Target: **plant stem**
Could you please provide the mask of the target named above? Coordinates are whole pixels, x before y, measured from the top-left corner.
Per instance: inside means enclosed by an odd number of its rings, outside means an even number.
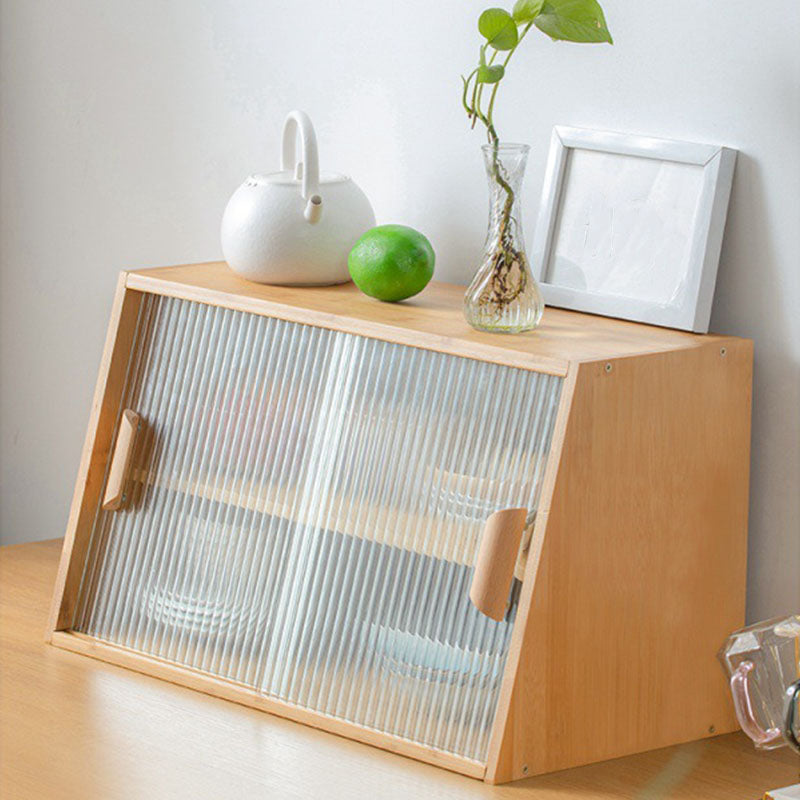
[[[493,257],[492,280],[486,291],[486,302],[496,307],[499,315],[505,306],[513,301],[527,289],[527,271],[524,254],[515,248],[511,228],[512,214],[515,198],[515,193],[505,176],[499,153],[499,138],[493,122],[494,105],[500,81],[494,82],[485,113],[482,108],[483,84],[478,81],[478,70],[476,67],[464,81],[462,102],[473,127],[479,119],[485,127],[489,143],[493,149],[490,170],[491,178],[505,194],[497,231],[497,249]],[[522,29],[515,46],[508,51],[502,63],[504,70],[522,40],[534,24],[530,22]],[[489,64],[493,63],[498,54],[496,50],[492,53]],[[473,79],[472,95],[468,103],[469,85]],[[483,51],[481,51],[481,64],[483,64]],[[512,276],[519,276],[513,281]]]
[[[517,48],[532,26],[533,22],[531,20],[523,29],[518,38],[517,43],[511,50],[509,50],[503,62],[504,71]],[[489,124],[493,126],[493,111],[495,98],[500,84],[499,80],[493,87],[486,116],[489,122]]]
[[[514,193],[507,181],[501,175],[502,166],[499,160],[499,139],[493,121],[493,113],[495,100],[500,83],[499,80],[493,85],[486,114],[482,110],[481,105],[483,84],[478,85],[477,76],[477,70],[474,70],[466,80],[463,101],[468,113],[471,117],[473,126],[478,118],[485,125],[489,141],[493,148],[492,177],[506,193],[506,198],[503,215],[501,221],[501,235],[504,239],[509,223],[514,201]],[[509,50],[503,62],[504,70],[517,48],[532,26],[532,20],[522,30],[514,47]],[[467,88],[469,81],[475,77],[475,86],[473,90],[471,108],[467,106],[466,101]],[[493,63],[498,51],[492,53],[489,64]]]

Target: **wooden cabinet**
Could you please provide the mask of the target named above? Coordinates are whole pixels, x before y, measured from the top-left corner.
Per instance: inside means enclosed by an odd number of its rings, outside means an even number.
[[[752,347],[731,337],[702,336],[548,309],[539,331],[519,336],[488,335],[471,330],[460,315],[461,288],[434,284],[413,301],[392,305],[372,301],[350,286],[302,289],[248,284],[217,263],[125,273],[120,278],[56,587],[49,635],[54,643],[495,783],[735,729],[723,678],[713,654],[727,633],[743,622]]]

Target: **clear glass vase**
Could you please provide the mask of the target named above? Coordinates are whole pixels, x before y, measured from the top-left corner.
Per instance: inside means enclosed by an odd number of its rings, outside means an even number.
[[[529,150],[528,145],[500,143],[496,145],[488,144],[482,147],[489,185],[489,224],[482,261],[465,295],[464,302],[464,314],[470,325],[479,330],[494,332],[517,333],[533,329],[539,324],[544,308],[544,303],[538,286],[532,275],[523,240],[519,197]]]

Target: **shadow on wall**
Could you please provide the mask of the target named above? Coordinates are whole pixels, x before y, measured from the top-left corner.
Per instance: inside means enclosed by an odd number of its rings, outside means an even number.
[[[786,597],[786,586],[794,583],[800,603],[800,582],[796,567],[800,556],[797,528],[800,517],[800,494],[790,486],[797,480],[800,439],[797,423],[798,388],[800,384],[800,366],[791,350],[792,333],[784,302],[784,292],[770,234],[770,222],[762,169],[757,160],[741,151],[738,156],[717,281],[711,325],[713,331],[751,337],[755,339],[748,571],[747,622],[754,622],[773,614],[780,597]],[[787,613],[797,609],[785,608]]]

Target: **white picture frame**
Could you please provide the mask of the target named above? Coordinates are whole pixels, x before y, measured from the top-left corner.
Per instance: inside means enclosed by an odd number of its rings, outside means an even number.
[[[705,333],[708,328],[736,155],[732,148],[561,126],[553,128],[540,208],[531,251],[533,272],[547,305]]]

